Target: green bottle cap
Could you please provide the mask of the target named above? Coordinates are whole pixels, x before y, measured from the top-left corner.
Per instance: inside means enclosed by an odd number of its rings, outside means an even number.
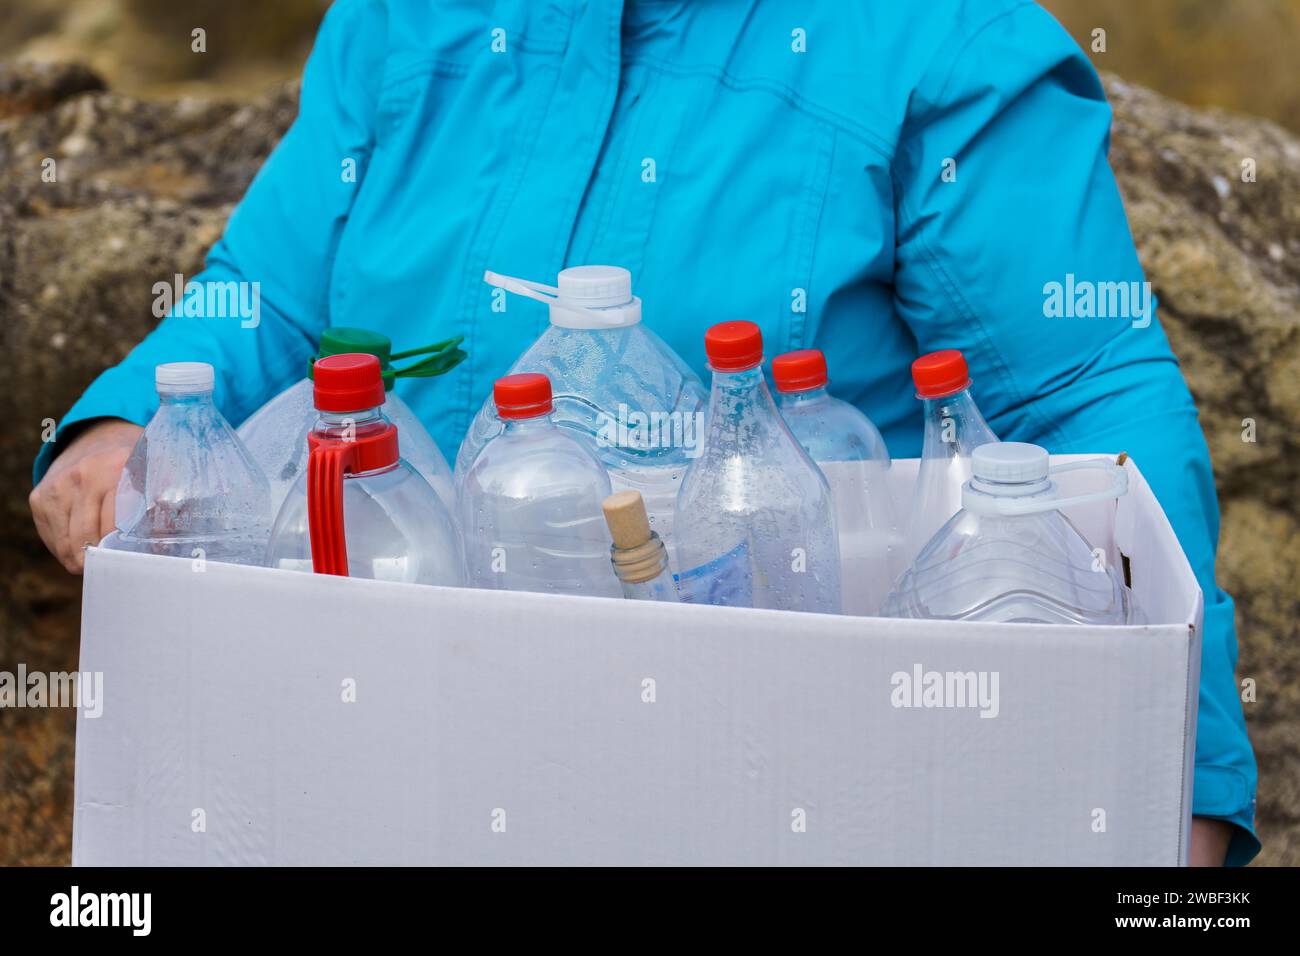
[[[314,361],[333,355],[349,353],[372,354],[380,360],[385,390],[392,390],[395,373],[390,363],[392,348],[391,340],[387,336],[365,329],[350,327],[331,327],[322,331],[318,354],[309,363],[308,378],[313,376]]]

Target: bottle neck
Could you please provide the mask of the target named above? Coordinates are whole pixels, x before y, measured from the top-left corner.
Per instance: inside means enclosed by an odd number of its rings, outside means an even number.
[[[537,433],[556,427],[552,414],[548,413],[527,418],[517,419],[503,419],[503,433],[509,435],[523,435]]]
[[[952,394],[938,398],[923,399],[925,426],[923,455],[968,453],[976,446],[998,440],[983,418],[968,389],[963,389]]]
[[[389,424],[379,407],[346,412],[319,411],[317,421],[312,431],[320,437],[349,440],[382,430]]]
[[[656,532],[651,532],[650,538],[640,545],[633,548],[621,549],[616,546],[611,548],[611,561],[616,574],[624,584],[645,584],[655,580],[668,572],[668,560],[666,547]]]
[[[752,411],[759,408],[775,411],[776,407],[759,365],[751,369],[735,372],[714,371],[712,380],[711,405],[713,409],[722,411],[735,410],[742,408]]]
[[[159,391],[158,393],[161,405],[172,406],[212,404],[213,400],[213,390],[187,391]]]
[[[826,386],[821,386],[816,388],[797,392],[778,392],[780,407],[785,408],[799,407],[800,408],[813,406],[827,401],[830,397]]]

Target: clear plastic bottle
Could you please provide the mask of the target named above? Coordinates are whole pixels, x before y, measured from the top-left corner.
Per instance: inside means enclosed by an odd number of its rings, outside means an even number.
[[[781,415],[800,444],[828,478],[836,506],[836,519],[847,605],[850,587],[856,607],[866,613],[877,612],[899,570],[902,538],[889,480],[890,456],[881,434],[868,417],[852,405],[829,394],[827,367],[822,351],[811,349],[784,353],[771,361]]]
[[[115,502],[117,531],[104,540],[103,546],[113,549],[244,564],[260,564],[270,525],[268,481],[213,402],[214,369],[207,363],[184,362],[158,365],[155,378],[160,405],[129,457],[120,480]]]
[[[789,430],[776,407],[762,375],[762,336],[757,324],[735,320],[712,326],[704,340],[713,378],[704,450],[686,474],[677,503],[678,550],[680,564],[679,591],[684,602],[837,613],[841,610],[840,563],[832,497],[825,478]]]
[[[610,481],[599,459],[581,438],[558,427],[554,419],[550,383],[543,374],[523,373],[503,377],[494,384],[494,402],[504,430],[487,442],[466,470],[459,484],[458,505],[471,586],[489,589],[620,597],[622,589],[608,567],[611,540],[602,515],[602,502],[610,493]]]
[[[963,484],[971,477],[971,455],[976,447],[999,440],[987,424],[971,396],[971,382],[964,357],[959,350],[944,350],[926,354],[913,362],[912,371],[917,397],[924,403],[924,443],[906,531],[902,563],[910,562],[933,536],[960,508]]]
[[[371,354],[341,354],[323,358],[315,364],[314,399],[319,418],[304,442],[309,448],[306,467],[296,480],[276,518],[265,560],[269,567],[388,581],[450,586],[464,585],[465,577],[460,540],[450,515],[433,488],[399,453],[403,435],[383,414],[385,392],[379,359]]]
[[[620,267],[593,265],[563,269],[554,287],[487,272],[487,283],[548,304],[550,327],[511,367],[510,373],[541,373],[551,381],[556,424],[585,438],[604,464],[614,489],[641,492],[653,527],[673,555],[673,514],[682,476],[702,445],[706,394],[700,380],[664,342],[641,322],[641,300],[632,295],[631,273]],[[488,441],[503,430],[489,397],[470,426],[456,457],[456,479],[458,483]]]
[[[379,359],[387,395],[382,411],[401,433],[402,458],[418,471],[435,490],[450,513],[455,508],[451,470],[433,440],[410,407],[392,389],[396,377],[429,377],[446,373],[467,356],[458,348],[460,336],[423,348],[393,354],[389,337],[360,328],[332,327],[323,331],[318,353],[312,362],[336,354],[362,353],[375,355]],[[308,376],[266,403],[240,426],[237,432],[270,481],[272,514],[277,512],[307,463],[307,435],[314,427],[318,418],[313,396],[312,369],[309,365]],[[422,356],[417,362],[403,369],[394,369],[390,360]]]
[[[614,543],[611,547],[611,564],[627,599],[677,603],[679,599],[675,581],[670,569],[666,549],[658,534],[651,530],[643,499],[639,492],[627,490],[615,493],[606,498],[602,507]]]
[[[1021,443],[988,443],[973,451],[973,477],[963,488],[962,509],[942,527],[900,579],[884,606],[885,616],[950,620],[1115,625],[1141,623],[1132,594],[1100,548],[1095,551],[1059,508],[1120,497],[1127,492],[1127,475],[1123,467],[1103,458],[1050,467],[1048,452],[1036,445]],[[1106,490],[1063,498],[1049,475],[1082,468],[1105,471],[1111,479]]]

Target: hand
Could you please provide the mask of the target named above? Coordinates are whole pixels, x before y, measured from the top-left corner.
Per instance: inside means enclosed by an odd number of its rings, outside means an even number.
[[[1194,817],[1192,823],[1189,865],[1195,867],[1218,867],[1223,865],[1232,836],[1233,825],[1221,820],[1205,817]]]
[[[29,502],[39,535],[52,554],[73,574],[81,574],[84,564],[84,546],[96,544],[114,528],[114,509],[117,486],[123,468],[143,428],[123,420],[108,418],[89,425],[54,461],[46,474],[29,496]]]

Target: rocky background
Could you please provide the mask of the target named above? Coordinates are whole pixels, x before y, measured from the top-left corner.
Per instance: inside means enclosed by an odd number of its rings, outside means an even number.
[[[296,84],[283,80],[252,100],[193,95],[182,70],[160,54],[153,64],[102,55],[96,65],[133,87],[143,71],[165,79],[139,96],[116,92],[88,67],[19,65],[0,60],[0,332],[5,371],[0,413],[10,424],[0,439],[0,598],[0,669],[73,670],[77,665],[80,585],[46,555],[33,530],[25,499],[43,418],[58,419],[100,369],[117,361],[153,326],[151,284],[176,272],[194,274],[250,178],[295,115]],[[1271,122],[1215,110],[1195,110],[1107,75],[1115,122],[1111,154],[1148,276],[1155,285],[1164,323],[1197,400],[1213,455],[1223,513],[1220,579],[1237,600],[1241,650],[1238,677],[1254,681],[1256,699],[1244,706],[1260,763],[1259,828],[1265,845],[1259,863],[1300,865],[1300,506],[1300,440],[1286,410],[1300,407],[1300,139]],[[70,711],[0,711],[0,863],[66,864],[70,857],[74,713]],[[55,17],[107,8],[151,15],[112,29],[188,31],[194,16],[168,22],[167,2],[59,4],[30,0],[26,15]],[[269,61],[300,63],[301,35],[319,15],[319,0],[285,1],[300,20],[297,32],[270,43]],[[20,18],[0,26],[0,51],[8,28],[38,35],[47,24]],[[56,182],[44,182],[39,174],[46,158],[55,160]],[[261,79],[281,66],[253,66],[252,75]],[[1242,181],[1245,160],[1253,161],[1254,181]],[[1242,440],[1247,418],[1254,423],[1254,441]],[[51,39],[45,53],[64,49]]]

